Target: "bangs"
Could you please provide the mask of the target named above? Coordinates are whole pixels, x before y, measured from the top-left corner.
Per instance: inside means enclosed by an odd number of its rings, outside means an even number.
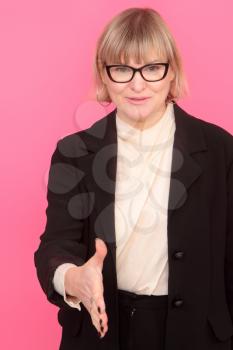
[[[105,41],[99,53],[101,57],[99,57],[102,62],[114,64],[121,63],[128,64],[131,58],[138,64],[152,60],[167,60],[167,45],[164,40],[164,37],[160,31],[160,28],[156,27],[154,22],[145,23],[145,21],[141,21],[133,20],[122,24],[109,33],[109,37]]]

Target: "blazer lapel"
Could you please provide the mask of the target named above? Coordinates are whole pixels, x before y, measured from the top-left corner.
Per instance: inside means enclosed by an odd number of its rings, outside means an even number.
[[[197,119],[187,113],[176,104],[174,104],[174,110],[176,127],[174,139],[171,170],[170,189],[169,193],[168,212],[169,220],[173,212],[182,206],[187,198],[189,188],[193,183],[201,174],[203,169],[191,155],[195,153],[207,150],[203,132]]]
[[[97,184],[96,189],[95,204],[98,209],[99,214],[96,224],[98,228],[98,233],[101,228],[101,236],[97,236],[104,240],[111,252],[114,264],[116,267],[116,247],[115,224],[114,209],[117,163],[117,150],[116,109],[110,113],[92,126],[88,131],[93,137],[91,142],[86,143],[88,151],[96,152],[95,156],[93,169],[95,169],[94,177]],[[192,156],[193,153],[204,151],[207,149],[203,133],[197,118],[190,115],[174,102],[174,109],[176,128],[174,136],[174,140],[172,158],[168,208],[168,220],[171,220],[173,213],[181,207],[185,202],[190,187],[201,174],[203,170],[197,162]]]

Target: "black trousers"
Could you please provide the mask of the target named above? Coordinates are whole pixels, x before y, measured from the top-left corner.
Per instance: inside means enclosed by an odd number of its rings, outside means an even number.
[[[140,295],[130,292],[118,289],[119,303],[119,312],[120,350],[140,350],[144,349],[151,350],[164,350],[165,332],[168,296],[166,295],[152,296],[144,295]]]

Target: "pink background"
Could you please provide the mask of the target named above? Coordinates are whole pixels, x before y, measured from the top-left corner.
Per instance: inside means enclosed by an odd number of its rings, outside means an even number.
[[[215,1],[208,0],[140,1],[114,1],[100,0],[91,2],[70,0],[29,0],[15,1],[10,0],[0,3],[0,40],[1,44],[0,67],[0,104],[1,126],[1,208],[2,240],[0,265],[2,282],[1,287],[0,309],[1,349],[15,349],[52,350],[58,349],[62,330],[57,322],[57,307],[47,302],[37,279],[33,259],[33,255],[39,244],[39,235],[43,232],[45,224],[46,194],[46,183],[51,155],[58,139],[65,135],[87,127],[93,122],[106,114],[107,110],[95,103],[91,81],[91,69],[96,39],[106,21],[122,10],[134,6],[143,7],[150,6],[159,11],[171,28],[181,52],[190,88],[190,96],[181,101],[180,105],[192,114],[221,126],[233,133],[233,107],[232,88],[233,74],[232,65],[233,59],[232,40],[233,6],[231,0]]]

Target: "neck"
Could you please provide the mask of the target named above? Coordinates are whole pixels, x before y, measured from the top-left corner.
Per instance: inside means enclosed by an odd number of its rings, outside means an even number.
[[[142,131],[143,130],[151,127],[154,125],[161,119],[165,112],[167,107],[167,104],[165,104],[157,113],[150,116],[143,120],[133,120],[124,115],[117,111],[117,113],[118,117],[131,126],[137,129]]]

